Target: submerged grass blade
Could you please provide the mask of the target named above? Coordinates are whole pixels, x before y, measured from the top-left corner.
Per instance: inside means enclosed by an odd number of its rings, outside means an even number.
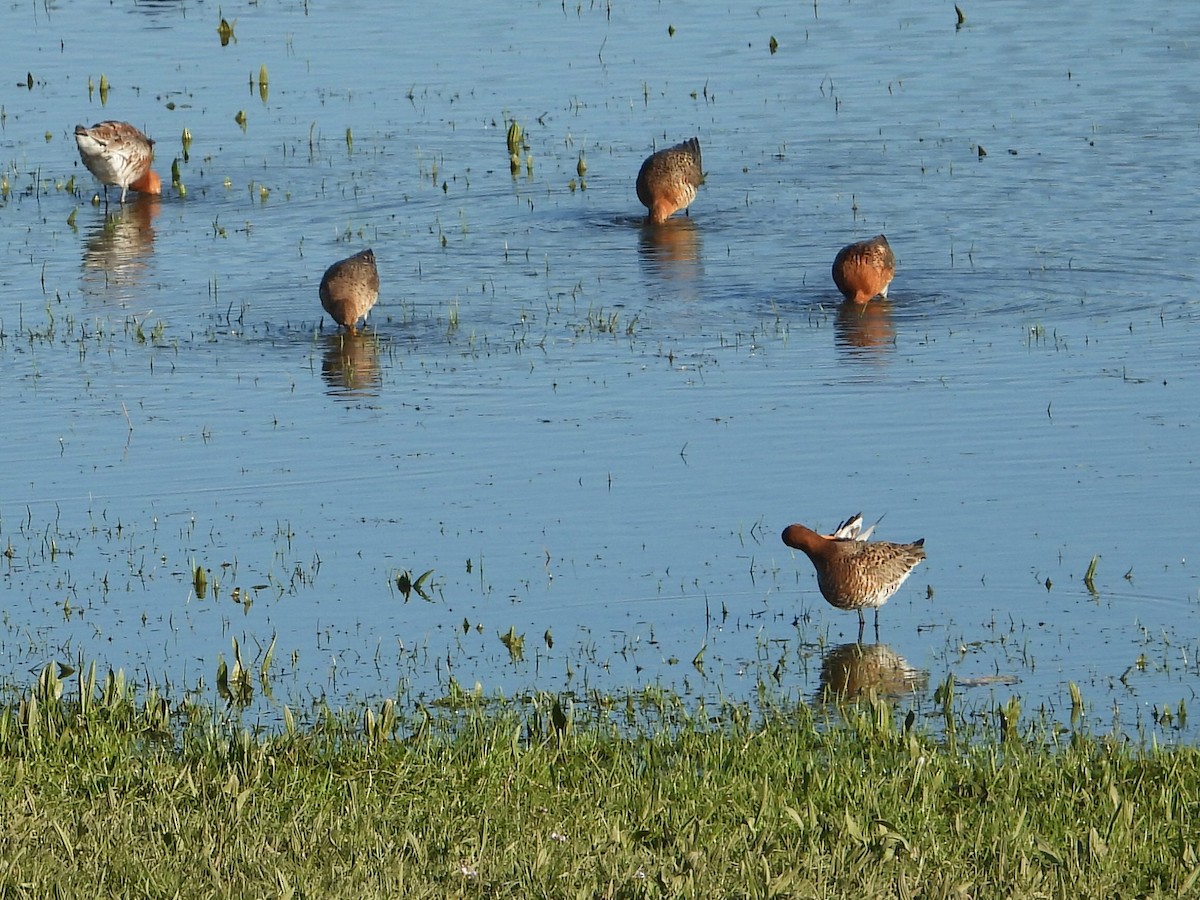
[[[1092,557],[1083,579],[1084,584],[1088,591],[1094,595],[1098,593],[1095,587],[1094,580],[1100,558],[1098,554]]]

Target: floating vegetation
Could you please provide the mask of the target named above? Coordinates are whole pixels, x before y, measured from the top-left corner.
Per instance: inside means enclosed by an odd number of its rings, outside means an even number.
[[[224,658],[223,654],[219,656],[216,677],[217,690],[220,697],[235,706],[245,706],[253,700],[254,690],[249,671],[243,664],[238,641],[235,636],[232,640],[234,664],[231,670]]]
[[[245,132],[247,125],[247,115],[245,110],[239,110],[235,116],[235,121]]]
[[[230,597],[231,602],[235,603],[241,606],[244,613],[248,613],[254,602],[254,594],[249,590],[245,590],[239,587],[234,587],[231,592]],[[255,585],[253,589],[256,591],[268,587],[265,585]],[[214,590],[214,597],[216,592]]]
[[[395,587],[402,595],[407,603],[412,593],[416,593],[422,600],[430,601],[431,598],[425,587],[435,571],[431,569],[426,571],[414,580],[408,570],[401,571],[395,577]]]
[[[500,634],[500,639],[502,643],[508,651],[512,662],[520,662],[524,657],[524,635],[518,635],[515,631],[514,627],[510,626],[508,632]]]
[[[770,38],[768,46],[769,46],[769,51],[771,55],[776,54],[779,45],[776,37],[772,35]]]
[[[106,75],[102,74],[100,78],[99,87],[99,97],[102,105],[106,107],[110,88],[109,81]]]
[[[236,19],[231,23],[222,16],[219,21],[217,31],[220,41],[222,47],[228,46],[231,40],[236,43],[235,29],[236,23]]]
[[[208,584],[208,580],[206,572],[203,566],[196,564],[193,570],[193,589],[198,599],[202,600],[206,599]]]
[[[506,143],[510,161],[510,171],[514,178],[518,175],[521,165],[521,153],[528,150],[524,135],[524,131],[515,119],[510,122],[506,135]],[[529,169],[532,170],[532,156],[529,156],[528,163]]]
[[[1095,586],[1094,579],[1100,558],[1098,554],[1092,557],[1087,569],[1083,578],[1083,582],[1088,591],[1094,596],[1098,593]]]

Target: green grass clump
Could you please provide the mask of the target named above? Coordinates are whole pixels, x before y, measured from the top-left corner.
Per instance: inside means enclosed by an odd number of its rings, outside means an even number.
[[[647,720],[630,697],[619,725],[610,702],[590,715],[547,695],[488,705],[465,693],[451,706],[419,707],[406,719],[391,701],[354,719],[326,711],[301,728],[287,712],[281,731],[260,737],[184,704],[173,710],[153,689],[141,695],[116,674],[102,682],[81,669],[75,698],[50,669],[26,695],[0,711],[0,896],[425,898],[442,897],[963,897],[1174,896],[1191,890],[1200,872],[1200,754],[1194,748],[1136,748],[1116,740],[1005,728],[943,738],[895,726],[891,709],[880,700],[846,708],[832,719],[804,705],[751,715],[744,705],[687,716],[676,705]]]

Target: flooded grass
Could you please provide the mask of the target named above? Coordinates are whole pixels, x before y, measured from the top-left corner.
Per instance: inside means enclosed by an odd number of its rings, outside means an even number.
[[[821,709],[766,703],[759,713],[738,702],[690,709],[667,692],[641,691],[570,704],[549,693],[504,701],[457,690],[429,707],[394,701],[350,711],[317,710],[306,725],[289,715],[284,730],[266,736],[201,706],[174,704],[162,693],[111,674],[99,683],[91,666],[65,684],[52,668],[0,714],[0,749],[12,775],[0,784],[1,839],[9,846],[0,881],[14,897],[103,892],[107,896],[530,897],[897,896],[1174,896],[1186,894],[1200,876],[1200,826],[1188,812],[1200,801],[1200,750],[1164,749],[1022,719],[1017,709],[981,725],[948,699],[942,736],[896,721],[896,710],[873,695],[858,703]]]
[[[510,695],[545,690],[576,698],[658,684],[695,704],[755,700],[762,683],[797,701],[876,690],[938,728],[936,686],[950,681],[988,717],[1014,702],[1039,716],[1168,741],[1190,741],[1200,646],[1188,487],[1194,484],[1195,309],[1186,240],[1190,192],[1161,192],[1165,177],[1188,172],[1195,131],[1177,114],[1196,13],[1181,8],[1153,28],[1125,9],[1019,3],[969,12],[969,26],[908,0],[864,20],[850,6],[673,11],[519,4],[520,32],[480,7],[456,22],[457,65],[447,68],[441,23],[376,16],[365,6],[257,5],[239,21],[193,15],[177,4],[82,2],[86,16],[35,5],[10,22],[15,71],[32,73],[1,109],[0,217],[11,263],[0,290],[0,355],[10,386],[0,397],[1,674],[12,684],[51,661],[139,670],[197,702],[236,698],[245,714],[277,728],[287,709],[408,695],[427,703],[461,682]],[[824,520],[866,506],[930,540],[926,584],[885,608],[880,643],[862,648],[776,535],[788,520]],[[74,121],[126,116],[153,137],[175,188],[159,200],[107,211],[69,138]],[[647,230],[633,183],[645,153],[687,133],[702,138],[709,178],[689,213]],[[323,267],[366,244],[377,250],[386,283],[360,340],[332,333],[316,298]],[[837,246],[885,231],[900,260],[890,302],[845,309],[829,276]],[[129,47],[87,74],[71,47]],[[1089,52],[1041,53],[1037,42],[1068,29]]]

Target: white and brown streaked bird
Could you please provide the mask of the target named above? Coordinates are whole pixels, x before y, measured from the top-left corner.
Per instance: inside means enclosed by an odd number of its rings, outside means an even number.
[[[859,639],[861,643],[865,621],[862,610],[869,607],[875,609],[875,628],[878,636],[878,610],[900,587],[919,563],[926,558],[923,538],[911,543],[867,542],[876,525],[863,530],[861,513],[847,519],[830,535],[821,535],[800,524],[789,525],[782,533],[782,540],[787,546],[803,551],[814,565],[821,594],[834,608],[857,611],[859,616]]]
[[[653,224],[661,224],[676,211],[688,208],[695,199],[698,186],[704,183],[705,176],[702,170],[701,151],[698,139],[694,137],[677,145],[655,152],[642,163],[636,182],[636,192],[639,199],[649,210],[649,221]]]
[[[834,282],[847,301],[864,305],[877,296],[887,297],[888,288],[895,274],[895,256],[885,236],[881,234],[868,240],[853,243],[842,248],[836,256],[832,268],[832,274]]]
[[[109,120],[97,123],[90,128],[79,125],[75,127],[75,139],[81,159],[87,169],[104,185],[105,201],[107,206],[107,186],[112,185],[122,187],[120,203],[125,202],[128,189],[151,195],[161,194],[161,179],[152,169],[154,141],[130,123]]]
[[[324,274],[319,287],[320,300],[324,309],[337,324],[347,329],[350,334],[355,334],[358,320],[365,318],[378,299],[380,283],[374,254],[370,248],[332,264]]]

